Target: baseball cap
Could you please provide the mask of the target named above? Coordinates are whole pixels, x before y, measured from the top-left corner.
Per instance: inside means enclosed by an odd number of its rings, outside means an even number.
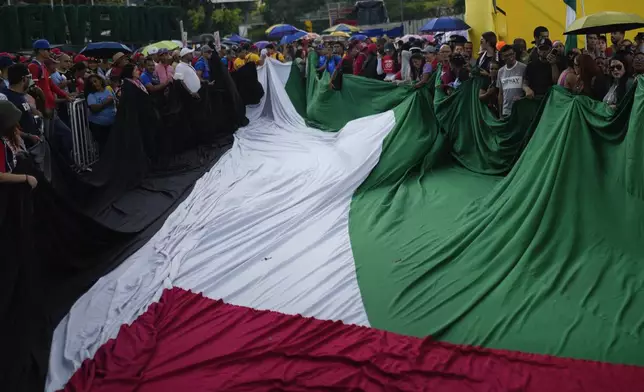
[[[158,54],[164,54],[169,53],[169,50],[165,48],[161,48],[160,50],[159,48]]]
[[[34,42],[33,47],[34,50],[42,50],[51,49],[50,43],[47,40],[43,39],[39,39]]]
[[[196,50],[188,48],[182,48],[179,55],[181,58],[183,57],[194,52]]]
[[[211,52],[213,52],[213,50],[210,46],[206,45],[202,46],[200,50],[201,50],[202,53]]]
[[[551,40],[547,38],[542,38],[538,40],[537,44],[537,48],[546,47],[551,48],[553,45]]]
[[[159,48],[152,46],[153,47],[149,47],[147,53],[148,51],[148,55],[153,55],[158,54],[159,50]]]
[[[90,60],[89,59],[89,58],[82,54],[79,54],[74,57],[73,61],[75,64],[78,63],[82,62]]]
[[[422,51],[423,53],[430,54],[437,53],[437,51],[436,47],[429,45],[430,46],[426,46]]]
[[[10,66],[14,63],[12,59],[8,56],[0,56],[0,68],[5,68]]]

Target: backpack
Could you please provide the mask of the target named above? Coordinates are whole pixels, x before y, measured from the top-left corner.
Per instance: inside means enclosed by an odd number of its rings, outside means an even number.
[[[44,65],[34,59],[34,60],[31,61],[31,64],[35,64],[38,65],[39,72],[34,81],[36,81],[40,80],[40,79],[44,73]]]

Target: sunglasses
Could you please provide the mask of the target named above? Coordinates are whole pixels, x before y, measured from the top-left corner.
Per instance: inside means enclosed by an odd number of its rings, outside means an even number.
[[[610,70],[614,70],[621,71],[623,68],[623,66],[618,64],[619,65],[616,65],[610,66]]]

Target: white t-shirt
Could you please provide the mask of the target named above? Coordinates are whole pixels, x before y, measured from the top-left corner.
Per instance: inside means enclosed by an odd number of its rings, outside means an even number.
[[[181,62],[177,65],[174,76],[174,80],[178,80],[183,81],[186,86],[191,93],[197,93],[201,87],[201,82],[193,66],[183,62]]]

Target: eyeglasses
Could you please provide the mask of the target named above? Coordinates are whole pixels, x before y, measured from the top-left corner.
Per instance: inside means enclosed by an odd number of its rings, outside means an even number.
[[[617,65],[613,65],[609,67],[611,69],[609,70],[614,70],[621,71],[623,68],[623,66],[619,64],[615,64]]]

